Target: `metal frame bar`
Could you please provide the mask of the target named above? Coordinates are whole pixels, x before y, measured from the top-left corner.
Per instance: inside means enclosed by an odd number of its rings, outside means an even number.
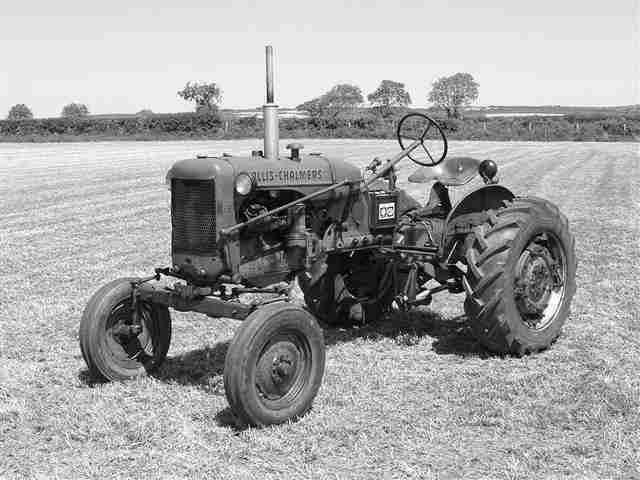
[[[191,299],[185,298],[175,291],[164,287],[158,288],[152,285],[146,283],[137,286],[136,291],[140,299],[149,301],[154,304],[160,304],[174,309],[180,311],[192,311],[206,314],[211,317],[218,318],[222,317],[243,320],[255,309],[255,306],[225,300],[211,296],[204,296]]]

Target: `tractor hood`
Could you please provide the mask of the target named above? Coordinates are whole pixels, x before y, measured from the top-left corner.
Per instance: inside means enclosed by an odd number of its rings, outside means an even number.
[[[212,157],[200,157],[193,159],[182,160],[174,164],[167,174],[167,183],[173,178],[200,180],[218,178],[233,171],[233,178],[241,173],[246,173],[252,176],[257,188],[281,188],[327,186],[345,180],[362,180],[362,173],[358,168],[342,160],[330,159],[319,154],[303,155],[298,161],[285,158],[278,160],[268,160],[261,157],[236,157],[232,156]]]

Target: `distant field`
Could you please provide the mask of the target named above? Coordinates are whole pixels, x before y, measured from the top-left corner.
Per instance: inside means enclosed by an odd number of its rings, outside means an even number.
[[[168,359],[156,378],[89,386],[77,339],[79,319],[88,297],[101,285],[120,276],[144,275],[169,262],[170,235],[169,194],[164,183],[165,172],[174,161],[201,153],[246,154],[261,144],[258,140],[186,142],[108,142],[61,144],[0,144],[0,479],[27,478],[478,478],[640,478],[640,161],[637,143],[451,142],[450,153],[495,159],[503,183],[519,193],[547,197],[566,213],[576,239],[579,285],[563,335],[550,350],[524,359],[489,355],[470,337],[461,314],[463,296],[438,295],[430,309],[360,330],[325,330],[328,363],[324,381],[312,411],[298,423],[260,430],[237,430],[226,402],[222,378],[224,355],[237,323],[193,314],[174,314],[174,336]],[[373,157],[397,152],[394,141],[350,140],[303,140],[306,152],[320,151],[363,166]],[[400,173],[402,184],[414,167],[408,160]],[[424,201],[423,186],[409,190]]]

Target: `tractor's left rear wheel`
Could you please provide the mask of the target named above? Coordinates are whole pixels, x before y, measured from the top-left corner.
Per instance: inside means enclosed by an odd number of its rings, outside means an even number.
[[[92,375],[113,381],[124,380],[142,376],[158,368],[166,357],[170,345],[171,335],[171,320],[168,308],[140,301],[138,303],[138,322],[134,322],[132,303],[133,282],[136,278],[121,278],[101,287],[92,297],[84,310],[79,331],[79,338],[82,355]]]

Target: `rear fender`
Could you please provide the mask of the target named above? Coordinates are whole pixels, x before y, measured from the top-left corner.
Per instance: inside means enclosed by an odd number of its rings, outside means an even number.
[[[491,184],[482,186],[466,195],[449,213],[445,222],[445,228],[443,229],[442,248],[441,255],[446,255],[450,257],[451,247],[450,245],[457,235],[464,235],[471,232],[475,227],[487,221],[489,215],[487,211],[499,209],[504,206],[504,202],[512,200],[516,197],[509,189],[501,185],[495,184]],[[449,262],[455,263],[455,259],[451,257]]]

